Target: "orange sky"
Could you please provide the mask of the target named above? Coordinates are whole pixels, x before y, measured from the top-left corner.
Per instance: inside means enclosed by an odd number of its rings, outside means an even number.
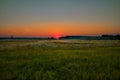
[[[5,27],[1,27],[0,30],[0,36],[12,36],[10,35],[17,36],[57,36],[72,35],[94,35],[109,34],[107,33],[112,34],[119,33],[120,29],[116,27],[114,28],[112,25],[103,23],[96,23],[92,24],[92,23],[87,24],[83,23],[69,23],[59,22],[53,23],[55,22],[49,22],[49,23],[33,24],[27,25],[29,24],[25,25],[26,24],[20,25],[6,25]]]

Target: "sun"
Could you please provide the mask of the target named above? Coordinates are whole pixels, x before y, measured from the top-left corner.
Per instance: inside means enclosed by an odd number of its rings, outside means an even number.
[[[61,30],[57,31],[59,30],[55,30],[54,32],[53,30],[52,37],[55,39],[61,39],[59,38],[63,36],[63,34]]]
[[[58,39],[62,36],[60,35],[54,35],[53,38]]]

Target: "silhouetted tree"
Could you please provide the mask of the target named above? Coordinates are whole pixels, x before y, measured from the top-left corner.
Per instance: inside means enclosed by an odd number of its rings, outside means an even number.
[[[15,37],[12,36],[9,38],[13,39]]]

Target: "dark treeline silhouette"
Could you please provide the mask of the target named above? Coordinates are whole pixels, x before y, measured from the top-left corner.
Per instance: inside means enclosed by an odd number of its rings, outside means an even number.
[[[103,35],[99,36],[65,36],[58,38],[61,39],[74,39],[87,40],[120,40],[120,35]]]
[[[117,39],[120,40],[120,35],[102,35],[102,37],[113,39]]]
[[[63,36],[59,38],[59,40],[63,40],[68,39],[66,40],[73,39],[86,40],[120,40],[120,35],[102,35],[100,36]],[[19,37],[12,36],[8,37],[0,37],[0,40],[56,40],[56,38],[52,37],[44,37],[46,38],[40,37]]]

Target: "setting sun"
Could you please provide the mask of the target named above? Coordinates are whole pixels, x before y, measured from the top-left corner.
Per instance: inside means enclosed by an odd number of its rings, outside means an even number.
[[[59,35],[54,35],[53,38],[58,39],[62,36]]]

